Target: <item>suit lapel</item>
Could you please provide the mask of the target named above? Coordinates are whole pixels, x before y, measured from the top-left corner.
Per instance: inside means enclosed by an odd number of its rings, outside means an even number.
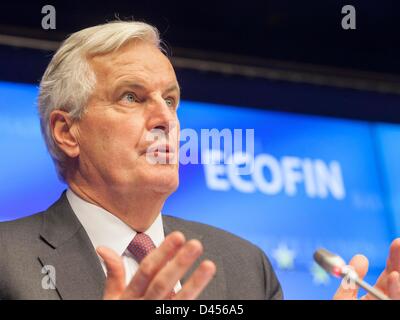
[[[41,233],[41,237],[48,245],[47,250],[40,255],[39,259],[42,265],[49,265],[55,267],[55,286],[57,291],[62,299],[102,299],[105,280],[105,276],[98,257],[86,232],[73,212],[71,208],[64,192],[60,199],[45,212]]]
[[[225,299],[226,295],[225,276],[223,263],[217,250],[213,250],[212,246],[208,245],[206,241],[202,241],[203,235],[186,226],[186,224],[179,223],[179,219],[174,218],[167,216],[163,216],[164,231],[166,235],[177,230],[181,231],[185,236],[187,240],[196,239],[202,242],[204,248],[204,252],[200,259],[194,264],[181,280],[182,287],[184,285],[193,272],[199,265],[201,261],[208,259],[214,262],[218,268],[214,278],[204,290],[198,299],[201,300],[206,300]]]
[[[103,295],[105,276],[98,257],[87,234],[71,208],[64,192],[58,201],[51,206],[43,215],[43,223],[40,235],[42,240],[48,245],[38,258],[42,266],[49,265],[55,267],[55,287],[61,299],[101,299]],[[224,299],[226,295],[225,277],[223,263],[217,250],[202,240],[203,236],[175,218],[163,216],[164,231],[166,235],[176,230],[182,231],[187,239],[197,239],[203,242],[204,248],[203,256],[191,268],[181,281],[182,287],[203,259],[209,259],[217,264],[217,272],[214,278],[200,295],[199,299],[204,300]]]

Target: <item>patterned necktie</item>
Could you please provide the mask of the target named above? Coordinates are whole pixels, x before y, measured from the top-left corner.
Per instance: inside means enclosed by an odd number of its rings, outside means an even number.
[[[137,233],[134,238],[130,243],[127,248],[128,250],[139,264],[150,251],[154,249],[155,247],[154,243],[148,235],[144,233]],[[173,289],[168,296],[169,299],[173,297],[175,293]]]
[[[137,233],[134,238],[130,243],[128,246],[129,251],[134,257],[139,264],[148,253],[155,248],[155,246],[153,242],[149,236],[144,233]]]

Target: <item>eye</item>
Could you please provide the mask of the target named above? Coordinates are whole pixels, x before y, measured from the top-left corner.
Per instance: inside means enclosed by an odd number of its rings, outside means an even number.
[[[138,102],[138,99],[134,93],[130,92],[123,94],[122,100],[124,100],[130,103]]]
[[[165,101],[168,107],[174,107],[175,103],[175,100],[172,98],[166,98]]]

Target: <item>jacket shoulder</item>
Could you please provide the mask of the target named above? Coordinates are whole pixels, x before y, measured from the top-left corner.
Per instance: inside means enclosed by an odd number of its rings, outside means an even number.
[[[36,213],[25,217],[13,220],[0,222],[0,233],[5,234],[32,234],[32,232],[37,230],[39,232],[40,227],[42,226],[43,220],[43,216],[45,212]]]
[[[228,295],[228,299],[241,299],[244,297],[247,299],[283,299],[283,293],[279,281],[268,258],[262,249],[249,241],[222,229],[202,223],[187,220],[170,216],[164,216],[171,231],[178,230],[185,232],[190,235],[198,235],[207,251],[211,251],[222,260],[226,277],[231,280],[226,283]],[[241,283],[240,290],[236,286],[237,282]]]
[[[192,221],[167,215],[163,217],[166,218],[170,226],[176,227],[176,230],[182,229],[185,230],[190,230],[192,234],[196,234],[200,235],[202,239],[208,242],[210,240],[214,242],[218,240],[218,246],[225,246],[225,245],[236,248],[237,250],[244,249],[248,250],[248,249],[257,251],[262,250],[256,246],[256,245],[245,239],[230,232],[214,226],[209,225],[204,223]]]

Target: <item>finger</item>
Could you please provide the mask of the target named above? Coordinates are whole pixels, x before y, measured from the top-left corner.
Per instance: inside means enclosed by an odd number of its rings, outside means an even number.
[[[385,270],[381,274],[376,282],[377,283],[373,286],[380,290],[387,295],[391,295],[388,291],[388,283],[389,275],[394,271],[400,272],[400,238],[396,238],[391,244]],[[371,294],[367,294],[365,299],[376,299]]]
[[[216,272],[216,267],[214,263],[209,260],[205,260],[207,261],[203,261],[184,285],[180,291],[171,299],[176,300],[193,300],[197,298],[212,279]]]
[[[400,298],[400,273],[396,271],[392,271],[388,277],[388,292],[389,298],[396,300],[399,300]]]
[[[182,247],[176,255],[154,278],[150,284],[144,296],[144,299],[166,299],[168,295],[177,283],[189,269],[197,259],[203,253],[203,248],[201,244],[198,240],[190,240]]]
[[[146,291],[150,283],[156,275],[179,250],[185,244],[185,237],[181,232],[175,231],[167,236],[160,246],[160,247],[150,252],[141,262],[137,271],[128,285],[121,298],[124,299],[137,299],[142,297]]]
[[[100,256],[103,260],[106,266],[107,272],[107,277],[105,285],[104,295],[103,299],[107,300],[119,299],[125,288],[125,272],[123,262],[121,257],[111,249],[104,247],[98,247],[96,251]]]
[[[393,271],[395,271],[400,272],[400,238],[396,238],[392,243],[390,247],[389,256],[387,261],[386,270],[389,274]]]
[[[352,285],[345,285],[345,281],[342,281],[340,286],[336,292],[334,296],[334,300],[350,300],[357,299],[359,288],[356,284]],[[365,256],[361,255],[355,255],[351,260],[349,264],[357,273],[360,279],[363,279],[367,273],[368,269],[368,260]]]

